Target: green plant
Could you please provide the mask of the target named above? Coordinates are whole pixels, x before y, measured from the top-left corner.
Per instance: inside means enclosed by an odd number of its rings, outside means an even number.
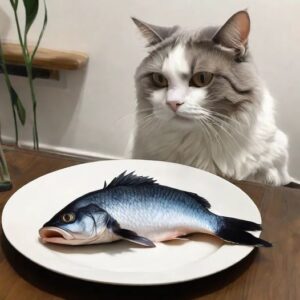
[[[25,11],[26,20],[25,21],[25,27],[22,35],[19,19],[17,11],[19,0],[10,0],[10,2],[14,12],[15,21],[17,28],[18,35],[19,41],[21,47],[28,78],[31,96],[33,112],[33,135],[34,149],[39,150],[39,142],[37,124],[37,116],[36,114],[37,102],[33,82],[33,78],[32,74],[33,64],[34,57],[39,46],[47,24],[47,9],[45,0],[44,1],[44,18],[43,25],[36,44],[31,52],[27,43],[28,33],[32,25],[36,18],[38,12],[39,6],[39,0],[23,0]]]
[[[23,0],[26,20],[25,21],[25,27],[22,33],[21,30],[18,13],[19,0],[9,0],[14,13],[15,22],[17,27],[18,37],[23,56],[24,62],[26,68],[32,102],[33,116],[33,135],[34,149],[39,150],[39,142],[37,124],[37,116],[36,112],[37,104],[33,81],[33,61],[39,46],[46,27],[48,18],[47,13],[47,9],[45,0],[43,0],[44,6],[44,16],[43,25],[36,44],[32,49],[28,47],[27,40],[29,31],[37,16],[39,8],[39,0]],[[13,87],[10,79],[6,65],[5,56],[0,38],[0,66],[4,75],[4,79],[9,93],[12,109],[14,121],[16,146],[18,146],[19,140],[18,122],[17,117],[23,126],[26,120],[26,111],[17,93]],[[10,189],[12,185],[11,184],[10,177],[7,165],[1,143],[1,138],[0,141],[0,191]]]

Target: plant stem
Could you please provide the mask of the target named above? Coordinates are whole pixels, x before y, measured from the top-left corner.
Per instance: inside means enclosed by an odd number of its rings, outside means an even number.
[[[6,66],[5,58],[2,49],[2,44],[0,40],[0,56],[2,64],[1,65],[3,71],[5,82],[7,86],[9,93],[10,93],[11,88],[11,84],[10,80],[8,76],[8,72]],[[11,104],[13,113],[15,132],[15,136],[16,146],[18,147],[19,136],[18,133],[18,126],[17,122],[16,115],[13,103],[11,99]]]
[[[9,172],[6,161],[4,153],[2,149],[1,132],[1,130],[0,131],[0,191],[6,191],[12,188],[12,185],[10,177]],[[1,126],[0,128],[1,129]]]
[[[6,161],[2,147],[1,142],[0,145],[0,174],[1,178],[0,185],[0,191],[6,191],[10,189],[11,189],[12,186],[8,169]]]
[[[37,125],[37,117],[36,112],[37,102],[36,100],[34,88],[32,74],[32,64],[30,63],[27,65],[26,65],[28,76],[29,83],[32,101],[33,107],[33,115],[34,119],[33,132],[34,145],[34,149],[39,150],[39,143]]]
[[[13,105],[12,106],[13,116],[14,120],[15,134],[15,139],[16,145],[18,148],[19,144],[18,131],[18,127],[16,115]]]
[[[17,11],[15,7],[13,7],[15,19],[20,45],[21,46],[27,73],[29,82],[31,96],[33,109],[33,116],[34,120],[33,131],[33,136],[34,148],[35,150],[39,150],[38,132],[37,130],[36,109],[37,104],[33,85],[32,70],[32,60],[29,53],[27,46],[27,41],[26,34],[24,38],[25,40],[25,45],[22,38],[22,36],[20,26],[18,18]]]
[[[10,177],[6,161],[2,147],[1,143],[0,146],[0,163],[1,177],[2,181],[10,181]]]
[[[19,40],[22,50],[23,56],[26,64],[26,58],[27,56],[25,52],[23,40],[22,38],[20,26],[18,18],[17,11],[16,7],[13,7],[15,20],[17,28],[18,36]]]

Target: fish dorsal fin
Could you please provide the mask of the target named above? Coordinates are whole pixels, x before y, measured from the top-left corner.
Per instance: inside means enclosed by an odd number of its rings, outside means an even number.
[[[209,202],[207,200],[195,193],[189,192],[184,192],[193,198],[203,206],[206,208],[210,208],[211,206]]]
[[[116,177],[107,185],[105,183],[104,188],[110,188],[118,186],[135,186],[143,184],[156,184],[156,180],[153,179],[153,178],[142,176],[138,176],[133,173],[135,172],[133,172],[126,174],[127,171],[125,171]]]

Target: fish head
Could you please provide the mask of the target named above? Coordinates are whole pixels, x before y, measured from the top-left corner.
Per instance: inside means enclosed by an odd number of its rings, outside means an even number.
[[[94,204],[90,204],[79,208],[68,206],[59,212],[51,219],[46,223],[43,226],[39,231],[42,242],[72,245],[89,244],[94,242],[106,229],[107,221],[107,212]]]

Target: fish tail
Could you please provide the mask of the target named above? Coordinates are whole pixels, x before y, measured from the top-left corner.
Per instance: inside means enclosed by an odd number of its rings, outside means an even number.
[[[261,230],[261,225],[250,221],[242,220],[233,218],[225,217],[219,217],[219,225],[220,225],[215,234],[224,240],[228,242],[237,244],[253,246],[258,247],[272,247],[272,244],[262,239],[256,237],[246,231],[252,231]]]
[[[262,230],[262,225],[251,221],[243,220],[235,218],[227,217],[219,217],[221,218],[221,222],[228,228],[232,228],[235,229],[237,228],[241,230],[251,231],[255,231]]]

